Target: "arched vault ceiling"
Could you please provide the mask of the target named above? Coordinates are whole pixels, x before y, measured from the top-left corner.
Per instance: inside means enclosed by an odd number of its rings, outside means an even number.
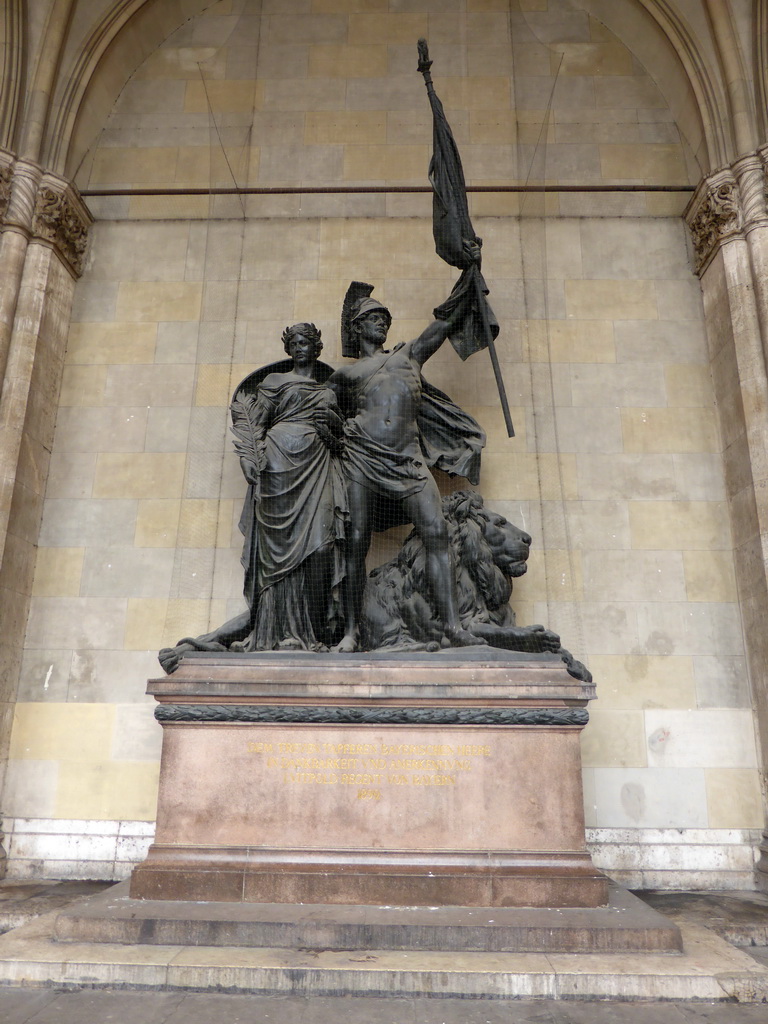
[[[47,166],[71,176],[79,163],[103,125],[121,89],[143,60],[184,22],[212,5],[212,0],[78,0],[49,124],[48,140],[43,157]],[[726,92],[704,0],[583,0],[577,5],[605,24],[637,57],[661,89],[704,174],[735,156]],[[754,0],[736,0],[736,13],[744,16],[744,6]],[[740,24],[740,40],[744,39],[744,26]]]

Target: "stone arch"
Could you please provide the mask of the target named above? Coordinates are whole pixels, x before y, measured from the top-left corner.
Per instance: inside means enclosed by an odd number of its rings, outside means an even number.
[[[753,18],[752,25],[754,44],[753,64],[755,71],[755,102],[757,122],[757,130],[762,141],[768,133],[768,0],[755,0],[753,10]]]
[[[602,22],[621,40],[632,38],[631,48],[661,89],[704,174],[734,157],[736,152],[726,90],[715,44],[697,34],[674,4],[664,0],[583,0],[582,8]],[[72,177],[126,81],[141,63],[176,28],[211,5],[213,0],[127,0],[104,15],[68,62],[68,73],[60,78],[43,161],[55,171]],[[758,57],[766,48],[766,0],[756,0],[755,10]],[[760,83],[765,94],[765,70],[758,60]]]
[[[698,161],[703,174],[727,161],[731,149],[726,96],[714,52],[707,54],[702,43],[690,25],[669,0],[630,0],[617,4],[609,0],[583,0],[583,6],[622,39],[629,35],[627,23],[628,18],[640,29],[632,33],[632,49],[657,83]]]
[[[24,21],[23,0],[6,0],[3,6],[2,21],[0,25],[0,41],[2,45],[2,69],[0,73],[0,146],[9,149],[13,149],[24,81]]]
[[[215,0],[126,0],[122,4],[113,6],[96,24],[67,64],[66,73],[61,76],[56,96],[43,158],[48,167],[71,178],[101,128],[125,83],[136,69],[157,46],[183,23],[211,6]]]

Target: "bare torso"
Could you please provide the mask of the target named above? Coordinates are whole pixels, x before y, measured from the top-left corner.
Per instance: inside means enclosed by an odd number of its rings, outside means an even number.
[[[336,372],[328,383],[336,389],[348,416],[354,417],[362,430],[379,443],[393,451],[404,452],[418,442],[417,419],[422,391],[419,364],[413,359],[409,343],[390,353],[378,352]]]

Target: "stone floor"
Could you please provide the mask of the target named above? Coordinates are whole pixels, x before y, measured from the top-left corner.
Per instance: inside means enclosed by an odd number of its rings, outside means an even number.
[[[707,996],[682,1001],[673,995],[663,1002],[653,995],[653,966],[646,968],[649,983],[645,998],[632,997],[630,980],[636,966],[628,957],[601,958],[604,979],[606,959],[613,973],[612,998],[485,998],[425,997],[423,993],[380,996],[335,996],[288,993],[260,994],[169,990],[135,991],[121,979],[103,975],[94,988],[74,983],[63,987],[33,979],[26,988],[12,982],[27,979],[13,974],[0,984],[0,1024],[314,1024],[519,1024],[754,1024],[768,1024],[768,896],[752,892],[691,893],[644,892],[641,898],[676,920],[689,936],[690,952],[699,965],[714,961],[705,971],[726,984],[737,969],[742,981],[738,1001],[727,996],[727,988],[716,1002]],[[24,931],[42,929],[56,911],[111,884],[94,882],[20,882],[0,881],[0,930],[8,933],[3,940],[25,944]],[[657,981],[680,960],[659,960]],[[750,973],[757,984],[751,993],[743,981]],[[490,961],[479,969],[492,972],[498,967]],[[705,969],[692,964],[690,978]],[[229,950],[223,957],[241,953],[245,951]]]
[[[588,1001],[389,998],[312,997],[308,998],[235,995],[130,992],[109,990],[65,992],[13,988],[0,990],[0,1021],[4,1024],[767,1024],[768,1010],[765,1004]]]

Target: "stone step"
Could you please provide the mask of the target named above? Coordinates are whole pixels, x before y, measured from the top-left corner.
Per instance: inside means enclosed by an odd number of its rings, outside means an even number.
[[[680,953],[681,934],[675,924],[624,889],[612,885],[609,906],[597,908],[419,907],[326,906],[301,904],[205,903],[130,899],[127,881],[63,910],[56,919],[55,939],[67,942],[98,942],[167,945],[268,947],[313,950],[435,950],[465,952],[545,952],[549,953],[644,952]]]
[[[71,988],[83,987],[326,996],[424,996],[510,998],[733,1001],[758,1003],[768,1000],[768,968],[700,924],[677,917],[683,940],[682,954],[646,953],[591,954],[382,950],[336,950],[65,942],[53,940],[57,914],[48,914],[0,937],[0,985]]]

